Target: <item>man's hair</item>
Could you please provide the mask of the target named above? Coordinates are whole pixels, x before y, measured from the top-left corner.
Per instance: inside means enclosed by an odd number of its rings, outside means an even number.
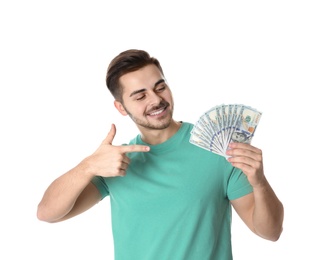
[[[164,76],[162,68],[159,62],[156,58],[150,56],[146,51],[134,49],[130,49],[122,52],[111,61],[108,67],[106,77],[106,84],[109,90],[113,96],[116,100],[122,102],[123,89],[119,82],[120,77],[126,74],[140,69],[146,66],[151,64],[156,65],[160,71]]]

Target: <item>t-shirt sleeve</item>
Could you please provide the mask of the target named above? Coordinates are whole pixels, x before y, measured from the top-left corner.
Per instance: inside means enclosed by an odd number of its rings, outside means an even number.
[[[91,182],[92,182],[99,191],[102,197],[102,199],[105,197],[109,195],[109,189],[103,177],[97,176],[93,178]]]
[[[227,195],[229,199],[229,200],[233,200],[239,198],[252,192],[254,190],[253,189],[248,180],[247,177],[240,169],[233,167],[228,183],[227,191]]]

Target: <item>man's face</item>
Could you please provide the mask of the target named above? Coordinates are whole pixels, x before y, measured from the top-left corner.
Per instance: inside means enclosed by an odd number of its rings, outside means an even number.
[[[163,129],[168,127],[172,119],[173,109],[174,106],[173,101],[172,94],[163,76],[159,70],[155,65],[149,65],[136,71],[125,74],[119,79],[123,89],[122,103],[115,100],[115,107],[124,115],[129,115],[132,120],[136,123],[139,128],[152,129]]]

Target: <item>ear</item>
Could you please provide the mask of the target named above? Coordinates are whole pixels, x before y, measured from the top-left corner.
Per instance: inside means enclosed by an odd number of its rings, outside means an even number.
[[[116,100],[115,99],[114,104],[115,108],[124,116],[127,116],[128,114],[126,110],[124,108],[123,104],[120,102]]]

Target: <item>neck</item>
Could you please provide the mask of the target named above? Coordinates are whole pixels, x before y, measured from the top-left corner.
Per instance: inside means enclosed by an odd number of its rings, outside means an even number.
[[[173,136],[179,129],[181,125],[181,122],[179,122],[172,120],[170,124],[167,128],[163,129],[151,129],[139,128],[141,135],[141,139],[145,142],[152,145],[156,145],[164,142]]]

